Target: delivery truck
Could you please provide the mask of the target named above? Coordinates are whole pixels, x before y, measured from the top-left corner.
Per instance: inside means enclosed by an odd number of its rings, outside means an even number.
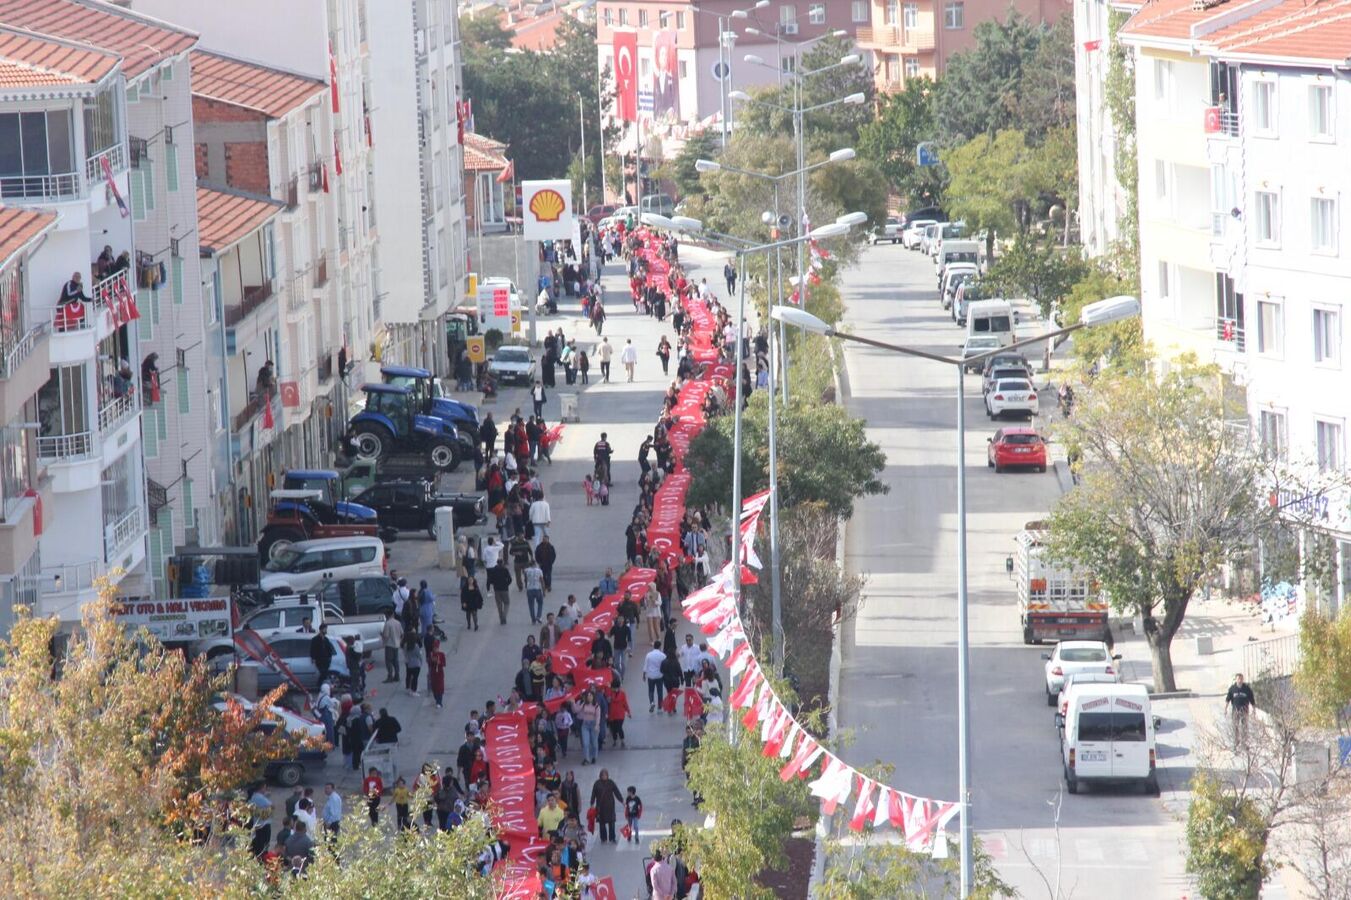
[[[1042,522],[1030,522],[1015,538],[1016,549],[1012,569],[1016,585],[1019,616],[1025,645],[1067,639],[1108,640],[1108,604],[1097,583],[1086,574],[1054,565],[1045,558],[1046,525]]]

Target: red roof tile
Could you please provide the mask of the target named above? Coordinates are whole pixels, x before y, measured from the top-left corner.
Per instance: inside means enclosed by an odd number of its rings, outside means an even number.
[[[1221,55],[1236,54],[1341,63],[1351,58],[1351,0],[1324,0],[1314,3],[1303,0],[1285,0],[1268,9],[1208,35],[1207,39]]]
[[[505,154],[506,144],[472,132],[466,132],[464,142],[464,169],[471,172],[484,171],[501,171],[507,166],[508,160]]]
[[[190,55],[192,71],[192,87],[194,95],[260,112],[272,118],[281,118],[327,88],[326,82],[255,63],[195,49]]]
[[[262,197],[218,190],[197,186],[198,219],[198,240],[202,250],[213,253],[218,252],[237,242],[264,224],[283,209],[283,204]]]
[[[188,50],[195,45],[197,38],[193,32],[96,0],[0,0],[0,23],[44,34],[84,42],[123,56],[123,70],[128,78],[134,78],[166,59]]]
[[[4,264],[55,223],[57,214],[24,208],[0,206],[0,265]]]
[[[1205,8],[1195,0],[1147,0],[1122,27],[1119,32],[1122,36],[1186,40],[1191,38],[1193,26],[1219,15],[1231,12],[1241,4],[1235,0],[1220,0],[1207,3]]]
[[[84,45],[60,40],[26,31],[0,26],[0,88],[17,88],[41,85],[80,84],[95,84],[116,69],[121,59],[115,54]]]

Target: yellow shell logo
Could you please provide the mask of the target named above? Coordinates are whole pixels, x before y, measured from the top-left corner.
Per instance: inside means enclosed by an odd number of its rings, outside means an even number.
[[[545,189],[533,195],[528,208],[540,222],[555,222],[559,220],[566,206],[564,199],[558,191],[551,189]]]

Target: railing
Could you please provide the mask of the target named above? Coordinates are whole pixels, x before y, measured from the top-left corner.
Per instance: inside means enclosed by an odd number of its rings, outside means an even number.
[[[70,304],[62,304],[51,311],[51,322],[54,333],[69,333],[86,330],[93,327],[94,318],[87,303],[79,302]]]
[[[333,375],[334,367],[333,359],[331,354],[327,354],[320,357],[316,360],[316,366],[319,383],[325,383],[332,379]]]
[[[244,407],[233,419],[234,431],[238,432],[243,431],[250,421],[261,412],[264,399],[261,395],[254,394]]]
[[[37,440],[37,456],[42,459],[58,461],[73,461],[93,455],[94,445],[92,432],[86,431],[71,434],[39,436]]]
[[[903,45],[918,51],[928,51],[935,49],[935,38],[933,30],[906,29]]]
[[[1212,211],[1211,216],[1211,235],[1214,237],[1220,237],[1224,236],[1227,226],[1227,222],[1231,218],[1231,214],[1227,212]]]
[[[289,290],[287,296],[287,311],[293,313],[301,313],[311,304],[310,287],[311,280],[306,272],[298,269],[289,282]]]
[[[299,176],[293,176],[287,186],[286,203],[287,209],[295,209],[299,204]]]
[[[16,175],[0,177],[0,199],[17,199],[50,200],[72,199],[81,195],[82,180],[78,172],[50,175]]]
[[[6,379],[12,376],[23,362],[31,355],[39,340],[47,331],[47,323],[39,323],[20,338],[0,358],[0,379]]]
[[[107,434],[124,424],[128,419],[139,411],[139,391],[130,388],[123,396],[112,399],[99,410],[99,433]]]
[[[318,163],[311,165],[308,171],[308,190],[313,193],[322,190],[322,165]]]
[[[1220,317],[1216,319],[1216,338],[1225,349],[1232,349],[1243,353],[1246,349],[1246,337],[1245,330],[1236,319]]]
[[[901,42],[900,38],[901,32],[899,26],[887,25],[881,26],[860,26],[857,31],[857,41],[860,45],[873,44],[888,46],[898,46]]]
[[[98,560],[90,560],[86,562],[47,567],[43,567],[38,578],[39,594],[61,594],[83,590],[93,589],[95,580],[100,576],[102,563]]]
[[[328,282],[327,259],[327,255],[322,255],[317,258],[314,267],[314,276],[313,283],[315,288],[323,287]]]
[[[265,284],[245,287],[241,303],[236,306],[225,306],[223,316],[226,327],[232,327],[236,325],[270,298],[273,294],[273,287],[270,281]]]
[[[105,561],[110,565],[116,564],[116,558],[144,529],[141,508],[132,509],[110,524],[105,525],[104,543],[105,547]]]
[[[105,307],[117,302],[121,293],[131,293],[128,269],[123,269],[96,282],[91,290],[90,295],[95,307]]]
[[[104,178],[101,161],[107,159],[113,173],[119,173],[127,168],[127,159],[123,144],[119,142],[104,150],[87,158],[85,174],[90,183],[101,182]]]
[[[1238,111],[1222,110],[1220,117],[1220,130],[1223,134],[1235,137],[1239,135],[1239,125],[1240,123]]]
[[[1243,663],[1239,669],[1251,680],[1267,677],[1291,676],[1298,665],[1300,657],[1299,636],[1295,633],[1247,643],[1241,645]]]
[[[167,488],[154,480],[147,478],[147,502],[150,525],[155,527],[158,523],[158,511],[168,504]]]

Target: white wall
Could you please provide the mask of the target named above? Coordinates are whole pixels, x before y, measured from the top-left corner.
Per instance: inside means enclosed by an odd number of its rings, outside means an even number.
[[[282,2],[256,2],[252,0],[232,0],[226,4],[202,0],[128,0],[124,4],[138,12],[198,31],[202,48],[274,65],[317,78],[327,79],[329,72],[327,40],[320,27],[326,18],[326,0],[286,0]]]

